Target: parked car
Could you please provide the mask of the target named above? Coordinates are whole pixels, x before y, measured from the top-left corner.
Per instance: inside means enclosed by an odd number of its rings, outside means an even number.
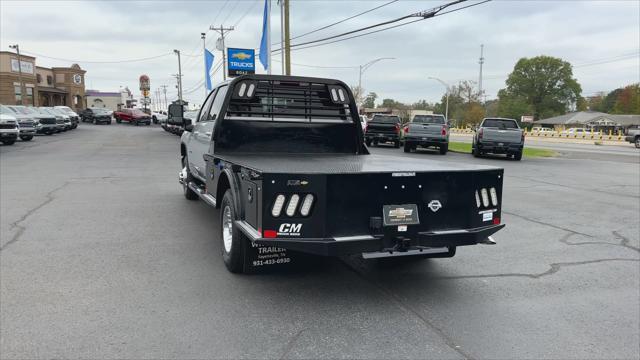
[[[19,128],[17,119],[13,115],[2,113],[0,113],[0,142],[6,145],[13,145],[16,141],[19,135]]]
[[[20,130],[19,135],[20,139],[24,141],[28,141],[32,140],[35,135],[37,131],[37,124],[33,117],[22,112],[17,109],[12,109],[10,106],[0,105],[0,114],[10,115],[16,118],[18,122],[19,130]]]
[[[77,128],[78,125],[80,121],[80,117],[79,114],[74,111],[70,108],[66,106],[54,106],[54,110],[55,109],[70,117],[71,123],[72,121],[72,127],[73,129]]]
[[[571,128],[561,132],[561,135],[569,136],[582,137],[592,135],[592,133],[590,130],[583,128]]]
[[[55,118],[56,130],[55,132],[59,133],[67,130],[65,124],[64,117],[62,117],[62,115],[57,114],[46,107],[37,107],[39,108],[34,108],[36,109],[43,115],[48,115]]]
[[[59,130],[55,116],[48,113],[42,112],[36,107],[28,107],[20,105],[12,105],[8,107],[14,111],[18,111],[32,117],[36,123],[36,133],[40,134],[51,135]]]
[[[472,147],[472,153],[476,158],[487,153],[500,154],[504,154],[508,157],[512,157],[516,160],[521,160],[524,146],[525,136],[524,132],[519,126],[516,120],[505,118],[485,118],[476,130],[473,138]]]
[[[141,124],[150,125],[151,123],[151,116],[147,114],[141,110],[136,108],[132,109],[122,109],[114,112],[114,116],[117,123],[121,123],[122,121],[131,123],[137,126]]]
[[[625,140],[628,142],[635,144],[635,147],[640,149],[640,127],[635,127],[637,128],[630,128],[627,130]]]
[[[219,84],[210,92],[195,123],[185,124],[180,146],[182,169],[177,176],[187,200],[201,199],[207,205],[219,208],[220,221],[213,236],[220,241],[223,261],[228,270],[235,273],[251,272],[305,260],[299,253],[327,256],[356,255],[365,259],[415,257],[453,257],[458,246],[495,243],[490,236],[505,226],[501,222],[502,188],[504,173],[502,168],[435,161],[415,161],[404,156],[370,154],[363,142],[359,115],[349,110],[357,108],[351,92],[343,81],[290,76],[246,75]],[[169,113],[180,119],[183,109],[180,105],[170,105]]]
[[[446,154],[448,150],[449,138],[449,129],[444,115],[438,114],[432,115],[416,115],[409,124],[405,125],[404,130],[404,152],[416,151],[417,146],[425,147],[436,147],[442,155]]]
[[[160,111],[156,112],[152,112],[151,116],[152,118],[153,123],[156,124],[161,123],[164,119],[165,123],[167,118],[167,113],[164,111]]]
[[[365,140],[367,147],[372,145],[376,146],[380,143],[385,142],[393,142],[395,148],[399,148],[401,140],[401,120],[399,116],[393,115],[384,115],[376,114],[367,124],[365,135]]]
[[[62,117],[64,121],[65,131],[74,129],[77,127],[77,123],[74,127],[74,124],[71,119],[71,116],[68,115],[62,111],[54,108],[55,107],[48,107],[49,111],[50,111],[57,115]]]
[[[102,108],[92,108],[94,107],[85,109],[81,112],[82,122],[90,122],[94,124],[98,124],[105,123],[109,125],[112,123],[112,118],[109,110]]]

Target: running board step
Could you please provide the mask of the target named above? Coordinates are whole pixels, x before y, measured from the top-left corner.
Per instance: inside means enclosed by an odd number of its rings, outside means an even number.
[[[206,203],[211,206],[216,207],[216,198],[211,195],[206,193],[205,189],[199,186],[195,183],[193,182],[189,182],[188,187],[197,194],[199,195],[200,199],[201,199]]]

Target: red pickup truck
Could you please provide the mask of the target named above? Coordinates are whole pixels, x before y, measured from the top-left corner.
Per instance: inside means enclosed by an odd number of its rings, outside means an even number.
[[[117,123],[121,123],[123,121],[135,124],[137,126],[140,124],[151,125],[151,116],[145,113],[139,109],[122,109],[114,112],[114,116]]]

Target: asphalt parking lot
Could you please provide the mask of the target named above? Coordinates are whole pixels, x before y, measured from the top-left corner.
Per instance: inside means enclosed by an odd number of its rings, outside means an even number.
[[[70,134],[39,137],[32,142],[0,147],[1,232],[0,253],[0,358],[32,358],[521,358],[640,358],[640,156],[608,154],[593,157],[568,153],[554,159],[524,159],[520,162],[451,153],[442,156],[427,152],[404,154],[401,149],[374,148],[376,154],[398,153],[422,161],[477,162],[505,167],[504,222],[508,226],[494,237],[498,244],[459,248],[455,258],[388,263],[364,262],[357,259],[326,259],[299,270],[255,275],[235,275],[226,271],[220,255],[221,241],[217,235],[218,212],[202,203],[185,200],[177,184],[179,139],[156,126],[136,127],[127,125],[97,126],[83,124]]]

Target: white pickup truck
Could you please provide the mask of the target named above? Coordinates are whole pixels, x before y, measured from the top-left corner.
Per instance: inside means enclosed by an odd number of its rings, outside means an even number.
[[[504,154],[508,157],[512,157],[516,160],[521,160],[524,146],[525,135],[523,130],[519,126],[516,120],[504,118],[485,118],[477,128],[473,139],[472,148],[472,153],[476,158],[487,153],[500,154]]]

